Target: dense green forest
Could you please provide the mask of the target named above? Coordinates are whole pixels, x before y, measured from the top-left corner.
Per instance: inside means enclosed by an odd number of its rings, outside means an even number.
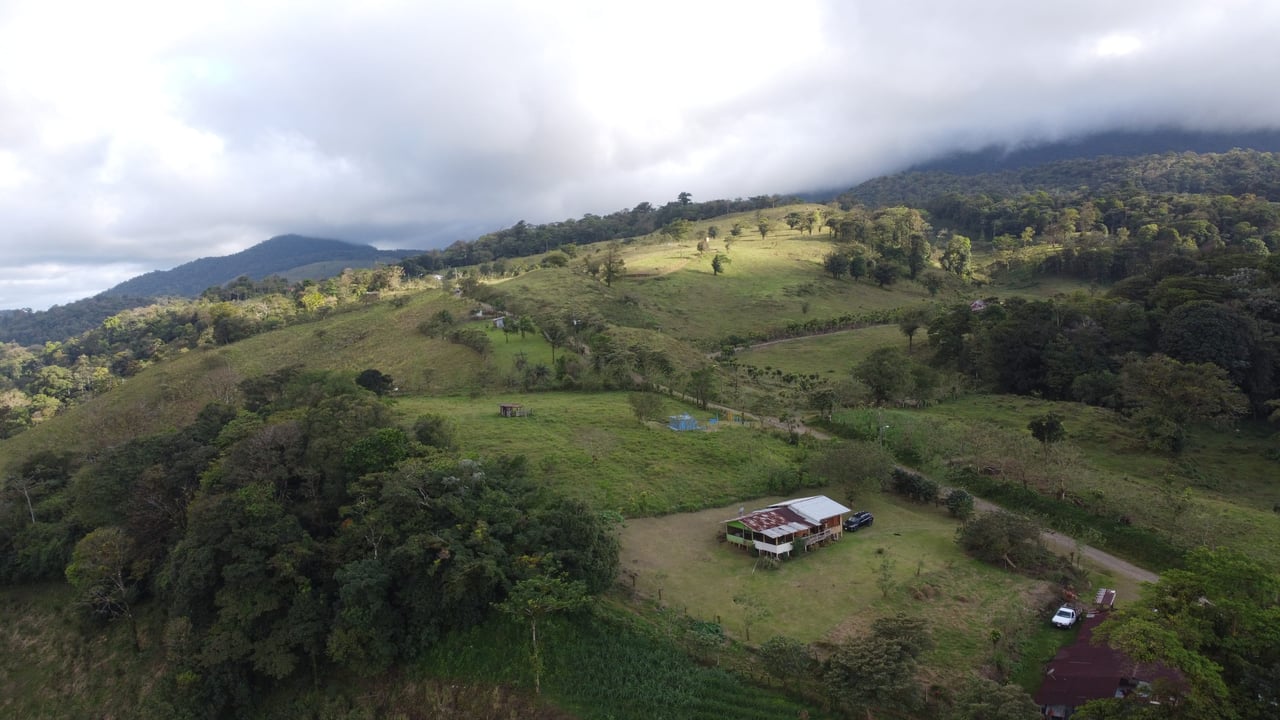
[[[1057,584],[1085,582],[1079,570],[1036,545],[1037,525],[995,517],[972,521],[973,499],[894,465],[931,466],[950,481],[1088,536],[1151,539],[1127,555],[1164,573],[1142,602],[1168,610],[1154,621],[1138,612],[1121,615],[1111,638],[1135,656],[1161,656],[1190,680],[1186,704],[1163,708],[1100,705],[1088,716],[1266,718],[1280,670],[1279,611],[1270,552],[1245,559],[1250,521],[1222,520],[1229,548],[1210,552],[1172,533],[1198,500],[1182,478],[1210,474],[1187,456],[1204,447],[1202,439],[1245,423],[1251,437],[1269,434],[1280,401],[1280,205],[1268,199],[1276,159],[1264,153],[1071,162],[965,185],[907,176],[858,190],[838,203],[800,204],[773,197],[697,203],[687,193],[663,205],[535,227],[524,224],[382,268],[354,270],[327,279],[241,278],[205,290],[200,298],[121,308],[93,328],[43,343],[0,345],[0,583],[16,592],[63,592],[78,638],[115,632],[153,680],[134,689],[141,717],[327,717],[403,713],[429,691],[387,688],[462,673],[462,683],[501,678],[492,705],[533,717],[860,716],[897,707],[902,717],[987,717],[984,700],[998,695],[1010,699],[1003,717],[1035,717],[999,659],[983,680],[939,676],[935,687],[918,681],[934,647],[956,642],[948,627],[893,613],[867,618],[838,641],[807,644],[785,636],[754,644],[730,642],[723,623],[641,606],[620,587],[620,533],[626,519],[827,486],[855,495],[883,488],[965,522],[957,536],[973,555]],[[641,429],[678,408],[750,416],[764,429],[751,457],[761,477],[709,491],[658,455],[641,463],[657,483],[685,477],[662,506],[636,479],[608,505],[557,479],[584,475],[559,442],[586,447],[581,463],[607,475],[602,459],[621,442],[586,422],[535,439],[470,435],[443,412],[406,413],[404,403],[492,404],[495,397],[627,391],[628,421]],[[1019,397],[1043,408],[1027,428],[1041,445],[1030,458],[1065,474],[1083,467],[1052,448],[1067,435],[1057,409],[1103,413],[1126,437],[1116,451],[1147,455],[1165,464],[1158,521],[1112,509],[1116,499],[1055,476],[1008,472],[987,458],[996,450],[884,412],[909,412],[967,396]],[[895,341],[859,350],[855,360],[838,351],[816,372],[753,364],[750,348],[766,341],[888,326]],[[679,691],[625,685],[622,675],[644,675],[629,661],[648,657]],[[628,712],[571,685],[635,694]],[[820,447],[799,432],[801,418],[845,439]],[[887,600],[897,584],[888,558],[874,570]],[[1230,491],[1211,484],[1194,487],[1205,503],[1226,503]],[[683,447],[706,464],[725,464],[708,443]],[[734,611],[750,621],[767,615],[748,600],[733,599]],[[1025,284],[1060,283],[1067,291],[1028,295]],[[1246,487],[1250,513],[1273,489]],[[572,653],[601,653],[612,674]],[[519,642],[498,668],[492,647]],[[339,357],[326,370],[310,365],[316,353]],[[755,709],[733,708],[732,696],[754,697]],[[279,337],[279,355],[253,342]],[[856,192],[888,204],[854,204]]]

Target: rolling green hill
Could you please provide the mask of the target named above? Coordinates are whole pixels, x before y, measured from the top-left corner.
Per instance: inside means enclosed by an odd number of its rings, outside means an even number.
[[[1193,220],[1176,213],[1127,234],[1067,223],[1072,207],[1052,208],[1054,234],[1032,234],[1027,248],[966,247],[907,212],[851,213],[808,203],[693,219],[680,240],[659,232],[531,255],[501,271],[490,261],[435,278],[395,280],[355,272],[340,283],[123,313],[93,332],[43,349],[5,347],[5,402],[26,401],[24,423],[0,443],[0,603],[19,631],[0,637],[4,665],[2,712],[16,716],[98,715],[300,717],[353,716],[724,717],[737,698],[749,698],[756,717],[844,715],[821,680],[849,643],[871,642],[899,610],[929,620],[930,644],[906,674],[929,684],[910,715],[935,717],[972,677],[1033,677],[1044,612],[1078,573],[1038,578],[979,563],[952,543],[960,522],[943,507],[881,492],[895,463],[1036,516],[1038,522],[1162,572],[1175,572],[1199,546],[1246,552],[1264,573],[1280,569],[1272,477],[1280,454],[1266,416],[1275,397],[1277,264],[1266,248],[1268,205],[1256,199],[1212,202],[1223,219],[1253,212],[1252,230],[1232,224],[1221,244],[1182,244]],[[720,522],[737,507],[820,492],[878,513],[875,528],[772,568],[719,542]],[[1132,275],[1113,285],[1076,277],[1067,262],[1101,251],[1130,253]],[[1066,431],[1059,443],[1037,443],[1027,426],[1053,413]],[[673,433],[664,419],[687,411],[711,431]],[[866,274],[852,276],[831,257],[867,261]],[[582,612],[566,612],[580,587],[596,599]],[[597,263],[612,255],[624,269],[606,282]],[[787,216],[832,217],[805,233]],[[499,403],[521,403],[527,416],[501,417]],[[545,646],[531,656],[531,618]],[[1125,582],[1095,567],[1094,584]],[[801,421],[838,438],[803,435]],[[508,601],[535,586],[548,595]]]

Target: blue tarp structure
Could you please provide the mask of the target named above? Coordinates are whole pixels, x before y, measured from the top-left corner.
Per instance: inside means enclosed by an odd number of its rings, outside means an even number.
[[[695,418],[685,412],[685,414],[669,416],[669,420],[668,427],[673,430],[682,431],[696,430],[701,429]]]

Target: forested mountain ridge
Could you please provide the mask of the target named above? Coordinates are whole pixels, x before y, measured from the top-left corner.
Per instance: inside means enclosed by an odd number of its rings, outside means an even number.
[[[1168,153],[1136,157],[1106,156],[1088,159],[1075,159],[989,173],[964,174],[936,171],[910,171],[873,179],[840,194],[836,199],[845,208],[859,204],[869,207],[900,205],[927,207],[946,195],[983,196],[999,199],[1038,192],[1061,194],[1085,190],[1096,194],[1125,192],[1254,195],[1270,199],[1280,199],[1280,154],[1239,149],[1220,154]]]
[[[156,302],[156,298],[100,294],[61,305],[55,305],[44,311],[32,311],[28,309],[17,309],[0,312],[0,343],[15,343],[27,346],[74,337],[97,326],[106,318],[129,309],[147,306]]]
[[[1106,156],[1129,157],[1157,155],[1173,152],[1191,152],[1199,154],[1225,153],[1237,148],[1280,153],[1280,131],[1266,130],[1227,132],[1197,131],[1167,128],[1154,130],[1130,131],[1122,130],[1088,134],[1067,139],[1011,147],[994,145],[974,151],[957,153],[928,160],[906,170],[911,171],[938,171],[963,175],[973,175],[1038,166],[1053,162]]]
[[[418,254],[420,250],[380,250],[369,245],[295,235],[284,235],[271,238],[243,251],[225,256],[198,259],[169,270],[152,271],[123,282],[95,296],[40,311],[17,309],[0,312],[0,343],[12,342],[28,346],[67,339],[97,327],[105,319],[119,312],[152,304],[161,298],[195,298],[211,288],[222,287],[242,278],[258,282],[274,275],[288,282],[325,279],[341,273],[344,268],[358,269],[397,263],[406,257]]]
[[[166,271],[153,271],[121,283],[103,293],[110,296],[121,295],[140,297],[196,297],[208,288],[224,285],[243,275],[258,281],[274,274],[290,280],[323,279],[315,276],[293,276],[290,272],[305,266],[340,260],[352,268],[371,267],[379,263],[393,263],[421,251],[415,250],[380,250],[372,246],[339,240],[316,238],[297,235],[283,235],[271,238],[243,251],[226,256],[197,259]]]

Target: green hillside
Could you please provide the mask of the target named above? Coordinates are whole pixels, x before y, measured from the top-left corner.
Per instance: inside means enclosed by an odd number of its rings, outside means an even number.
[[[1085,543],[1225,599],[1239,583],[1205,574],[1207,547],[1220,566],[1270,587],[1280,563],[1273,477],[1280,453],[1269,418],[1280,395],[1280,268],[1271,252],[1280,212],[1256,196],[1167,202],[1131,200],[1126,220],[1103,197],[1013,200],[1001,213],[1046,213],[1016,245],[964,237],[934,212],[768,204],[705,217],[676,203],[642,233],[472,264],[417,278],[408,269],[348,272],[328,283],[246,288],[246,295],[124,311],[84,334],[42,347],[6,345],[0,363],[0,603],[15,628],[3,636],[2,713],[17,717],[795,717],[861,717],[894,706],[901,717],[940,717],[963,710],[970,684],[1019,681],[1031,692],[1049,637],[1043,620],[1066,593],[1117,585],[1135,603],[1135,578],[1077,553]],[[819,493],[877,515],[875,526],[777,564],[723,543],[723,522],[742,508]],[[1171,627],[1185,671],[1211,673],[1188,697],[1250,712],[1267,699],[1248,683],[1275,658],[1260,632],[1231,645]],[[1032,536],[983,561],[983,546],[956,543],[1000,515],[967,515],[959,487],[1065,534],[1055,558]],[[859,658],[892,646],[898,686],[887,696],[858,688]],[[688,412],[705,430],[673,433],[666,419]],[[1217,615],[1202,622],[1266,623],[1262,615]],[[1245,605],[1273,613],[1274,597],[1258,597]],[[498,405],[516,403],[523,413],[504,418]]]

